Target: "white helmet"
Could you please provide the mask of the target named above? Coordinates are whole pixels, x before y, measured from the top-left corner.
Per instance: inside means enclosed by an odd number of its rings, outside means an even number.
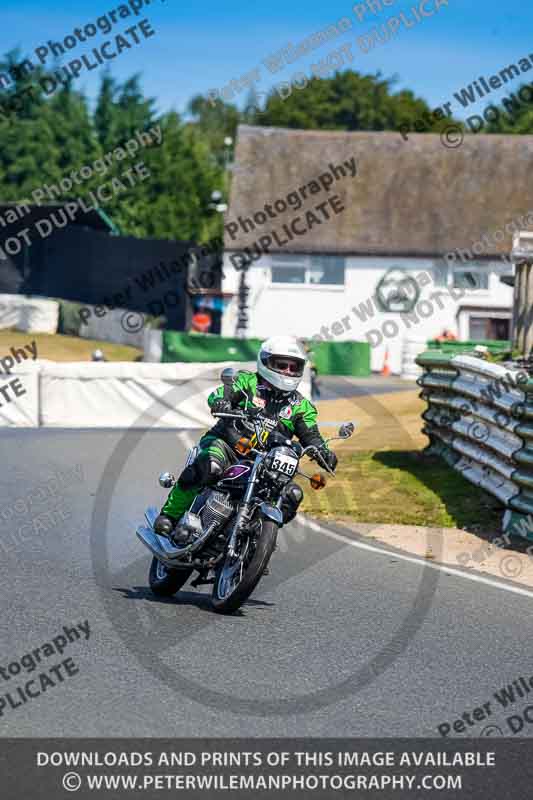
[[[283,392],[291,392],[296,390],[301,380],[307,359],[306,355],[295,338],[287,336],[275,336],[266,340],[261,346],[257,360],[257,372],[272,385]]]

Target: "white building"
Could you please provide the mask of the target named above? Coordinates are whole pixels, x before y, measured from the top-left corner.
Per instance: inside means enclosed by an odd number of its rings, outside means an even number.
[[[262,338],[277,333],[336,341],[351,340],[370,341],[372,370],[380,370],[388,347],[391,370],[399,373],[406,339],[425,341],[439,336],[446,328],[460,339],[509,339],[513,290],[499,279],[513,272],[508,258],[514,229],[530,227],[533,222],[533,187],[527,180],[533,153],[529,137],[497,136],[469,136],[458,150],[445,149],[438,135],[409,135],[409,141],[394,133],[300,131],[241,126],[238,132],[231,197],[225,220],[225,249],[223,290],[235,294],[223,317],[222,335],[235,336],[241,264],[249,263],[245,279],[250,288],[247,336]]]

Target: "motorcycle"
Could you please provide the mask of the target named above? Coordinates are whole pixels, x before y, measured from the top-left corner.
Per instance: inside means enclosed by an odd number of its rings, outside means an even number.
[[[136,535],[153,555],[149,573],[149,585],[157,596],[172,596],[183,587],[195,570],[199,574],[189,585],[213,584],[211,604],[218,613],[234,613],[255,589],[266,569],[275,547],[278,531],[283,525],[282,501],[284,488],[297,475],[305,477],[316,491],[326,485],[326,478],[320,473],[308,475],[299,468],[300,460],[307,455],[329,473],[334,475],[315,446],[304,447],[278,431],[265,432],[258,408],[212,414],[217,418],[233,419],[243,433],[234,447],[239,455],[238,462],[228,467],[216,484],[201,491],[178,522],[179,537],[168,538],[155,533],[153,526],[158,513],[154,506],[145,511],[146,524],[137,528]],[[341,425],[337,435],[325,441],[350,438],[355,426],[350,422]],[[224,387],[224,396],[229,397],[234,375],[233,370],[224,370],[221,375]],[[158,482],[165,488],[171,488],[177,481],[171,473],[162,473]],[[195,446],[189,453],[185,466],[193,461],[198,451]]]

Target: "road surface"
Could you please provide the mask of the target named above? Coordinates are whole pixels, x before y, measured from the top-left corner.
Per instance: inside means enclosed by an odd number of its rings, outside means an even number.
[[[13,693],[1,708],[0,729],[2,736],[357,736],[418,737],[439,735],[436,728],[489,701],[502,686],[533,674],[529,645],[533,634],[532,594],[515,591],[512,584],[475,582],[465,573],[450,574],[426,562],[417,561],[331,526],[318,528],[310,521],[294,523],[283,533],[269,572],[239,616],[225,617],[212,613],[207,593],[187,589],[171,601],[152,597],[146,585],[150,556],[133,534],[147,504],[161,504],[164,494],[157,484],[157,473],[180,462],[188,436],[174,432],[16,431],[0,435],[4,464],[0,515],[2,600],[0,697]],[[42,693],[11,708],[17,688],[67,658],[71,674],[53,674]],[[72,634],[62,653],[45,656],[43,645],[77,624],[88,626],[89,636]],[[526,705],[527,697],[504,714],[495,707],[489,720],[476,722],[466,732],[478,737],[489,722],[504,726],[505,717]],[[26,655],[37,649],[41,660],[33,669]]]

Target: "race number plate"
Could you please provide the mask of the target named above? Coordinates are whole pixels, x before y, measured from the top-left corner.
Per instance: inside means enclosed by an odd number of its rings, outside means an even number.
[[[294,475],[298,464],[298,460],[288,455],[282,454],[278,454],[274,459],[272,463],[272,469],[276,471],[281,472],[288,476]]]

